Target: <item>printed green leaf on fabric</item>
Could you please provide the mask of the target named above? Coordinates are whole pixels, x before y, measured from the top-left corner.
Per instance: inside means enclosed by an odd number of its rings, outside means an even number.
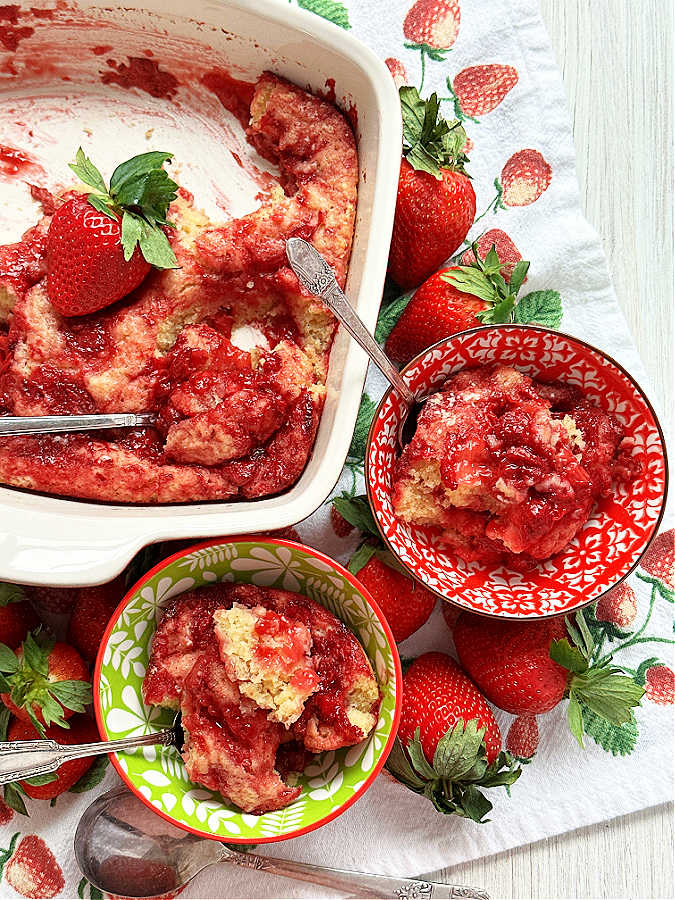
[[[587,707],[581,704],[584,732],[606,751],[615,756],[626,756],[633,752],[637,744],[638,738],[638,726],[634,720],[616,725],[597,715]]]
[[[296,0],[299,7],[314,13],[340,27],[346,30],[351,28],[347,8],[338,0]]]
[[[354,432],[348,453],[349,458],[357,459],[363,461],[365,455],[367,438],[371,423],[377,407],[377,403],[370,398],[366,392],[362,396],[355,427]]]
[[[544,290],[529,293],[520,299],[514,310],[513,321],[522,324],[534,324],[552,328],[558,328],[562,320],[563,312],[560,294],[556,291]]]

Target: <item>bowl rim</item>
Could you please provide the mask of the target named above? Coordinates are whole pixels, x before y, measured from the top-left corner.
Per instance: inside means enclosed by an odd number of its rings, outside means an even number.
[[[251,541],[302,550],[331,566],[355,588],[374,612],[383,630],[393,657],[396,680],[395,703],[390,732],[370,774],[350,798],[319,820],[294,831],[281,835],[256,838],[256,844],[276,843],[309,833],[333,820],[360,799],[380,774],[396,738],[402,705],[402,669],[398,648],[390,626],[379,606],[370,593],[353,574],[338,562],[322,552],[297,541],[250,534],[243,534],[230,537],[214,538],[191,545],[170,555],[159,562],[133,584],[126,592],[112,614],[100,644],[95,662],[92,681],[95,721],[101,735],[107,735],[101,708],[101,670],[105,651],[111,634],[121,614],[138,590],[153,577],[172,563],[189,553],[217,545]],[[107,756],[124,783],[140,801],[159,816],[183,830],[201,837],[222,842],[223,836],[195,828],[178,821],[169,814],[159,809],[141,793],[119,763],[116,752],[109,752]],[[251,844],[250,837],[227,836],[227,844]]]
[[[544,613],[533,616],[514,615],[509,617],[481,610],[470,609],[450,598],[425,582],[408,562],[401,558],[395,547],[386,535],[380,521],[377,506],[374,501],[370,475],[372,470],[370,451],[376,426],[384,404],[396,389],[391,385],[386,389],[375,410],[367,436],[365,462],[365,485],[368,502],[381,539],[414,580],[445,602],[460,610],[491,619],[506,621],[539,621],[572,614],[597,601],[626,580],[635,570],[658,534],[658,530],[664,517],[669,486],[669,464],[665,436],[658,416],[650,399],[631,373],[610,355],[589,342],[563,331],[543,326],[523,323],[502,323],[477,326],[448,336],[430,345],[420,352],[401,369],[401,375],[405,380],[408,373],[429,351],[441,347],[458,338],[477,333],[509,329],[522,329],[565,338],[596,353],[622,373],[644,401],[653,419],[658,433],[664,460],[664,488],[659,513],[650,536],[636,560],[626,572],[604,591],[564,612]]]

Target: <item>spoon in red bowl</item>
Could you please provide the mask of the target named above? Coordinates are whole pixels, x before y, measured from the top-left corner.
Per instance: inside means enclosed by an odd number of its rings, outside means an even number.
[[[336,869],[244,852],[231,845],[205,839],[185,831],[160,817],[123,786],[118,786],[97,798],[85,811],[78,825],[74,840],[75,856],[79,867],[91,884],[107,894],[138,898],[151,897],[166,893],[177,893],[202,870],[216,863],[230,863],[236,866],[324,886],[339,892],[342,897],[441,900],[453,898],[489,900],[487,893],[474,888],[436,883],[423,880],[377,875]]]

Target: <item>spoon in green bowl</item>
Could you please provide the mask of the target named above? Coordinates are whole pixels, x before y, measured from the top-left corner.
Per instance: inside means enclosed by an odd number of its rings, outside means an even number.
[[[340,892],[343,897],[386,898],[393,900],[446,900],[453,898],[490,900],[485,892],[464,886],[455,886],[414,879],[398,878],[334,869],[244,852],[219,842],[205,839],[184,831],[156,814],[123,786],[118,786],[97,798],[85,811],[78,825],[74,840],[75,857],[83,874],[95,887],[108,894],[139,898],[177,892],[209,865],[227,862],[237,866],[324,886]]]

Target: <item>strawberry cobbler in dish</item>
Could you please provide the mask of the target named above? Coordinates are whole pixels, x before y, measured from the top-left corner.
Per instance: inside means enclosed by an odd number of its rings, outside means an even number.
[[[393,487],[393,504],[396,515],[406,523],[437,528],[444,543],[462,559],[493,564],[502,562],[515,569],[526,570],[562,551],[588,519],[597,498],[609,495],[613,482],[632,482],[641,465],[625,442],[623,430],[616,420],[585,399],[578,389],[563,384],[538,382],[510,366],[494,365],[465,370],[448,379],[441,391],[428,398],[420,414],[415,435],[397,463]]]
[[[304,596],[287,591],[246,585],[219,584],[183,594],[170,604],[154,635],[143,692],[146,703],[180,710],[186,739],[182,752],[189,778],[217,792],[246,812],[262,813],[284,807],[297,798],[302,788],[285,782],[287,773],[303,771],[312,754],[360,743],[377,723],[381,694],[365,652],[349,629],[324,607]]]
[[[180,189],[168,212],[175,229],[166,229],[179,267],[152,271],[134,291],[112,305],[91,314],[65,317],[50,303],[46,274],[47,233],[54,211],[77,195],[73,189],[54,195],[34,189],[46,215],[15,244],[0,247],[0,333],[0,414],[22,416],[107,412],[157,412],[158,426],[133,430],[0,438],[0,483],[68,496],[118,502],[156,503],[263,497],[287,489],[298,479],[308,461],[324,403],[329,354],[336,326],[330,311],[301,287],[285,260],[285,241],[290,235],[307,238],[325,256],[344,286],[351,247],[357,192],[358,164],[354,136],[343,115],[333,105],[267,72],[250,88],[247,138],[260,155],[278,165],[281,175],[267,202],[250,215],[215,226],[194,206],[192,196]]]

